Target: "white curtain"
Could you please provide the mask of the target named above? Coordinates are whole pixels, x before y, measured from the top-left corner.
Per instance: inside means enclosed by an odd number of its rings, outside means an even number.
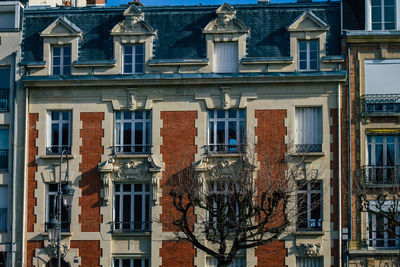
[[[312,258],[306,257],[297,257],[296,260],[296,267],[323,267],[323,258],[319,257]]]
[[[296,108],[296,126],[295,144],[322,144],[322,111],[320,107],[303,107],[299,108]]]
[[[237,72],[238,58],[238,47],[236,42],[215,42],[214,45],[214,51],[213,60],[214,72],[217,73],[228,73]]]
[[[400,59],[395,59],[391,60],[365,60],[365,94],[399,94],[400,92],[399,88],[400,80]]]

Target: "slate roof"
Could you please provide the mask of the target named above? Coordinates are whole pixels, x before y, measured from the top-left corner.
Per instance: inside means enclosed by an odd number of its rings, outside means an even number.
[[[272,4],[232,5],[237,12],[236,17],[250,28],[250,35],[248,39],[247,52],[247,57],[289,57],[289,34],[286,29],[291,23],[305,11],[310,10],[318,17],[329,25],[330,29],[327,35],[327,55],[340,55],[340,2],[324,2],[303,4],[292,3],[288,4]],[[117,23],[123,20],[123,12],[128,6],[119,7],[95,7],[75,8],[71,7],[45,8],[28,8],[24,10],[24,18],[22,52],[24,62],[43,61],[43,45],[40,33],[60,16],[64,16],[83,31],[83,39],[80,43],[79,52],[79,60],[109,60],[113,58],[113,45],[110,31]],[[216,17],[215,11],[219,6],[168,6],[166,7],[143,7],[142,9],[145,14],[145,19],[154,29],[158,30],[157,38],[154,44],[155,52],[154,59],[193,59],[206,57],[205,37],[202,31],[207,24]]]

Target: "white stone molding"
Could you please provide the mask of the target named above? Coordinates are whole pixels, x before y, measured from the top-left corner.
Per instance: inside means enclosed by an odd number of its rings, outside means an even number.
[[[230,33],[248,34],[250,31],[250,29],[246,27],[243,22],[235,18],[236,12],[229,4],[225,3],[216,10],[217,18],[208,23],[202,32],[206,34]],[[233,39],[229,40],[233,42]]]
[[[128,93],[128,101],[129,110],[135,110],[137,107],[137,102],[136,97],[137,89],[135,88],[129,88],[127,89]]]
[[[59,17],[44,30],[40,33],[40,36],[45,38],[48,37],[82,37],[82,30],[66,18],[67,17],[61,16],[63,17]]]
[[[131,35],[156,35],[157,31],[153,29],[153,27],[144,20],[144,13],[138,9],[135,5],[131,5],[123,12],[124,20],[115,25],[110,34],[114,36]]]

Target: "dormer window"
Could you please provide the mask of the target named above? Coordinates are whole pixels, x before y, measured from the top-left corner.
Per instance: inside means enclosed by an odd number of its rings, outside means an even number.
[[[395,0],[371,0],[371,18],[372,30],[394,30],[396,26],[395,15]]]
[[[145,45],[142,44],[138,45],[127,45],[123,46],[123,73],[127,74],[134,73],[143,73],[144,71],[144,46]]]
[[[232,73],[238,71],[238,47],[237,42],[214,42],[214,54],[213,56],[214,62],[213,64],[214,68],[213,72],[218,73]]]
[[[319,41],[317,40],[311,40],[309,41],[299,41],[299,70],[302,71],[313,71],[318,69],[318,64],[319,52],[318,45]]]
[[[55,75],[67,75],[71,74],[71,46],[53,46],[52,49],[52,74]]]

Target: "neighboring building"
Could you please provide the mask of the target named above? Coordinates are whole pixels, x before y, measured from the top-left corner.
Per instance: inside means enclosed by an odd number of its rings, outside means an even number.
[[[29,93],[27,137],[26,213],[27,219],[24,242],[25,266],[46,266],[54,255],[46,230],[46,223],[52,215],[55,185],[59,178],[59,152],[65,149],[69,154],[69,170],[75,193],[70,214],[63,210],[63,260],[73,266],[215,266],[215,261],[188,243],[174,240],[174,228],[170,223],[172,208],[169,196],[162,193],[167,181],[177,173],[205,159],[213,161],[223,158],[234,160],[236,151],[226,150],[233,144],[245,144],[261,159],[272,144],[285,150],[294,141],[297,156],[305,158],[312,173],[318,172],[319,186],[299,189],[298,194],[307,195],[306,216],[298,225],[293,218],[293,224],[282,238],[269,245],[240,252],[236,260],[236,266],[339,266],[338,180],[339,160],[338,133],[340,108],[338,95],[347,73],[339,69],[342,62],[340,36],[340,4],[336,2],[311,3],[197,6],[139,7],[135,5],[104,8],[25,8],[21,66],[25,67],[24,84]]]
[[[0,1],[0,266],[20,266],[22,259],[22,220],[17,216],[22,216],[22,213],[16,215],[16,211],[23,211],[23,179],[24,175],[23,171],[24,167],[24,126],[25,93],[19,81],[20,77],[17,64],[20,58],[21,27],[22,19],[21,19],[23,7],[19,1]]]
[[[398,226],[394,226],[379,212],[362,212],[359,199],[360,194],[364,194],[372,207],[376,204],[377,195],[387,192],[389,201],[392,197],[389,192],[398,187],[398,179],[400,160],[400,129],[399,124],[400,104],[400,11],[400,1],[392,0],[383,1],[379,0],[360,0],[356,1],[343,1],[343,7],[344,37],[348,59],[347,63],[349,76],[348,88],[344,92],[344,102],[347,106],[346,111],[350,110],[350,117],[343,121],[343,138],[347,146],[343,150],[346,181],[344,189],[343,210],[343,226],[346,234],[349,238],[347,245],[347,256],[350,266],[399,266],[400,241]],[[389,208],[391,200],[384,204]],[[351,183],[352,191],[347,189]]]

